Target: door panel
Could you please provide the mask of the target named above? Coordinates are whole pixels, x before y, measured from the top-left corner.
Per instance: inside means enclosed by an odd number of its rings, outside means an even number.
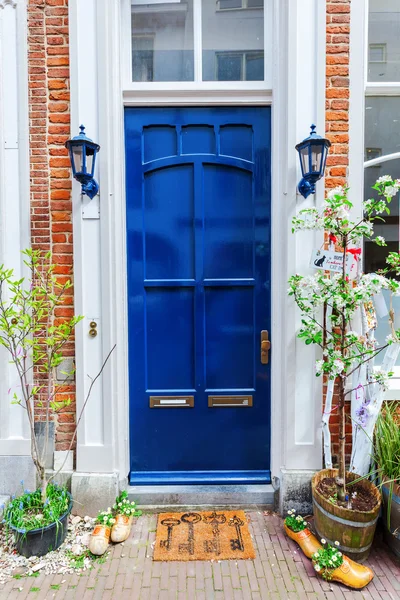
[[[145,204],[144,215],[145,271],[146,279],[194,279],[194,235],[193,220],[194,216],[193,185],[193,165],[180,165],[180,166],[165,168],[146,173],[144,181],[144,196]],[[160,222],[164,224],[160,230]]]
[[[205,164],[203,173],[204,199],[204,256],[205,260],[204,271],[205,278],[231,278],[254,277],[253,249],[254,243],[252,192],[252,172],[226,166]],[[218,262],[214,259],[218,255]]]
[[[270,481],[270,366],[260,364],[260,331],[270,328],[270,108],[213,108],[125,109],[127,191],[128,291],[131,449],[130,483]],[[214,396],[224,405],[215,406]]]
[[[230,286],[225,288],[221,287],[213,287],[206,289],[205,298],[205,324],[206,342],[205,346],[206,366],[206,388],[211,390],[224,392],[237,389],[251,389],[255,388],[254,373],[254,287],[236,287]]]

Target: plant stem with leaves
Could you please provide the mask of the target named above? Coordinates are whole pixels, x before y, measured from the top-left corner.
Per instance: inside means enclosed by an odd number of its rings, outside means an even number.
[[[14,366],[20,392],[13,391],[12,403],[21,406],[27,413],[31,438],[31,455],[39,480],[42,499],[45,503],[48,483],[54,476],[47,479],[45,465],[49,442],[50,422],[56,418],[58,413],[68,407],[72,401],[69,397],[65,399],[60,395],[65,392],[65,385],[57,381],[57,370],[66,358],[67,345],[72,342],[76,325],[82,320],[81,316],[59,317],[59,309],[66,305],[72,290],[72,284],[68,279],[57,277],[50,253],[43,254],[38,250],[27,249],[23,253],[24,263],[29,273],[28,280],[15,278],[12,270],[0,265],[0,343],[7,351]],[[92,380],[69,446],[69,452],[74,445],[77,429],[95,383],[100,376],[115,346],[108,355],[99,372]],[[39,451],[35,430],[35,409],[44,420],[44,439],[43,448]],[[62,374],[67,378],[74,374],[73,370]]]
[[[289,281],[289,293],[294,299],[301,312],[302,327],[297,335],[308,345],[315,344],[322,348],[322,358],[316,362],[316,375],[326,375],[329,380],[336,382],[339,396],[339,440],[337,490],[337,499],[343,503],[346,497],[345,466],[346,419],[345,404],[347,378],[363,364],[370,361],[390,344],[400,342],[400,331],[396,332],[393,325],[394,320],[392,306],[390,313],[391,334],[384,345],[378,348],[373,337],[351,329],[357,313],[365,311],[373,296],[386,289],[393,295],[400,295],[400,282],[386,276],[390,272],[400,275],[400,253],[390,253],[387,261],[388,267],[375,275],[358,273],[356,279],[350,279],[346,264],[346,258],[351,252],[358,258],[363,238],[373,241],[380,246],[386,245],[384,238],[373,235],[373,224],[375,220],[382,220],[381,213],[391,214],[388,205],[400,188],[400,180],[393,181],[389,176],[383,176],[372,187],[378,193],[378,197],[365,201],[363,218],[351,219],[352,203],[348,200],[348,188],[336,188],[330,191],[321,210],[314,208],[301,210],[293,220],[293,232],[304,230],[323,230],[328,233],[332,243],[342,254],[342,264],[340,272],[328,272],[321,270],[310,276],[293,275]],[[384,389],[391,374],[378,369],[372,370],[365,385],[378,384]],[[361,261],[357,261],[357,271]]]

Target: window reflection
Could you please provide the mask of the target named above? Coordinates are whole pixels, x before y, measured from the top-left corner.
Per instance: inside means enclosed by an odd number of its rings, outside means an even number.
[[[168,81],[194,81],[193,21],[193,0],[166,2],[161,3],[157,1],[143,3],[139,0],[135,0],[132,4],[132,81],[137,82]]]
[[[203,81],[264,81],[264,19],[263,0],[202,0],[202,7]]]
[[[365,161],[394,153],[400,152],[400,97],[366,97],[365,126]],[[389,252],[397,252],[399,248],[399,226],[399,195],[393,197],[390,206],[390,215],[384,216],[385,223],[377,221],[374,227],[374,234],[384,236],[387,246],[381,247],[372,242],[366,241],[364,245],[364,272],[374,272],[386,266],[386,258]],[[376,197],[376,192],[370,188],[380,176],[389,175],[394,179],[400,178],[400,158],[374,166],[365,168],[364,183],[364,199]],[[376,337],[380,345],[384,345],[386,336],[390,333],[389,328],[388,317],[378,319],[378,327],[376,331]],[[400,315],[400,298],[396,296],[393,300],[393,307],[396,313]],[[389,293],[384,292],[386,303],[389,308],[390,297]],[[375,364],[380,364],[383,356],[378,354]],[[396,364],[400,365],[400,356]],[[400,323],[396,323],[396,327],[400,327]]]
[[[369,0],[369,24],[368,39],[369,43],[368,54],[368,81],[374,82],[381,81],[390,81],[395,82],[400,81],[400,5],[399,0]]]
[[[400,151],[400,99],[396,97],[366,97],[365,114],[365,161]],[[365,268],[369,273],[385,267],[385,260],[388,252],[399,250],[399,199],[397,195],[392,199],[390,207],[391,214],[385,217],[385,223],[376,223],[374,230],[377,235],[381,235],[386,239],[387,247],[380,247],[371,242],[365,242]],[[365,169],[364,190],[364,198],[367,199],[376,196],[376,192],[370,188],[381,175],[390,175],[395,179],[400,178],[400,159],[386,162]]]

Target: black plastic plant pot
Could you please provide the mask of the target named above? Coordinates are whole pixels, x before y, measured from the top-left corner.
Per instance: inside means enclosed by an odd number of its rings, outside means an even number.
[[[9,525],[10,529],[14,531],[14,537],[16,548],[21,555],[28,558],[32,556],[44,556],[49,552],[57,549],[64,541],[66,537],[68,529],[68,517],[72,509],[72,498],[67,511],[56,523],[51,524],[46,527],[32,530],[22,533],[21,530]]]

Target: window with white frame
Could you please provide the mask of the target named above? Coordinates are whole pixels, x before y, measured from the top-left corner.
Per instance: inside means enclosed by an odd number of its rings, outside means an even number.
[[[175,82],[181,84],[193,82],[265,82],[264,53],[264,0],[130,0],[130,38],[131,42],[130,79],[133,83]]]
[[[365,113],[364,200],[374,196],[374,191],[370,188],[378,178],[384,175],[389,175],[395,179],[400,179],[400,2],[396,0],[369,0],[368,33],[368,61],[365,104]],[[373,272],[385,266],[385,260],[389,252],[399,250],[400,234],[399,206],[400,199],[398,194],[391,200],[390,215],[385,217],[385,223],[376,223],[374,231],[385,238],[387,246],[380,247],[371,242],[366,242],[364,249],[365,272]],[[379,326],[377,330],[378,343],[384,343],[389,331],[388,317],[379,320]],[[400,316],[400,298],[393,299],[395,312]],[[400,383],[398,378],[395,387],[400,389]],[[400,378],[400,357],[398,363]],[[400,321],[395,327],[400,327]]]
[[[252,8],[259,8],[263,6],[263,0],[217,0],[219,10],[234,10]]]

